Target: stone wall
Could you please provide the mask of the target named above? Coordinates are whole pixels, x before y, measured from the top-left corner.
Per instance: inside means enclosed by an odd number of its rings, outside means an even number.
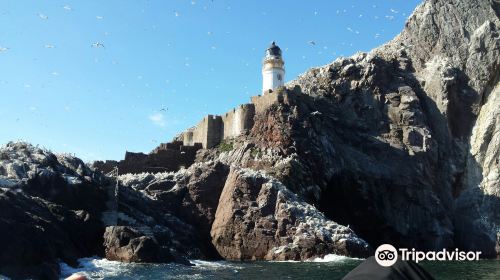
[[[255,113],[258,114],[264,111],[273,104],[279,102],[289,103],[288,102],[289,96],[289,92],[283,88],[280,88],[273,92],[269,92],[264,95],[255,96],[251,97],[251,101],[253,105],[254,103],[255,109]]]
[[[188,146],[194,146],[197,142],[201,144],[203,148],[210,148],[215,146],[219,144],[222,138],[223,130],[223,122],[221,116],[208,115],[201,120],[195,127],[191,128],[184,133],[183,140],[183,145]]]
[[[200,143],[203,148],[211,148],[218,145],[223,139],[235,137],[241,134],[246,130],[250,130],[253,125],[253,118],[255,114],[255,108],[253,104],[243,104],[221,116],[208,115],[201,120],[196,126],[189,129],[183,133],[183,146],[191,146]]]
[[[118,161],[98,161],[94,162],[93,167],[104,173],[108,173],[118,168],[118,174],[137,173],[148,172],[152,173],[177,171],[181,168],[188,168],[194,161],[197,151],[202,148],[202,145],[196,143],[190,146],[184,146],[181,141],[174,141],[169,143],[162,143],[149,154],[129,152],[126,152],[124,160]]]
[[[209,115],[203,118],[196,126],[189,129],[182,133],[183,146],[191,146],[200,143],[203,148],[211,148],[217,146],[222,140],[237,137],[253,127],[255,114],[261,113],[273,104],[278,102],[288,104],[290,100],[290,94],[300,93],[300,89],[295,88],[291,91],[283,87],[279,87],[276,91],[269,91],[264,95],[251,97],[251,103],[242,105],[220,116]]]
[[[241,135],[245,130],[249,130],[253,125],[253,118],[255,114],[255,108],[253,104],[243,104],[222,116],[223,127],[223,131],[222,139],[225,139],[235,137]]]

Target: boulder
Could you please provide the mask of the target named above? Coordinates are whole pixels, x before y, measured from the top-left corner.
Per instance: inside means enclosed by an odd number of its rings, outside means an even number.
[[[174,260],[174,257],[170,254],[168,249],[159,245],[155,238],[150,236],[146,236],[141,232],[130,227],[122,226],[111,226],[106,228],[104,239],[105,255],[108,260],[111,260],[125,262],[138,262],[153,263],[170,262]]]

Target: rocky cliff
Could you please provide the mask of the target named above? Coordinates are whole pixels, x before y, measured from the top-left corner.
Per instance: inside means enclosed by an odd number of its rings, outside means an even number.
[[[395,39],[368,53],[360,53],[308,71],[277,91],[285,97],[256,112],[252,129],[215,147],[198,151],[194,165],[176,172],[151,174],[145,173],[105,177],[71,156],[54,154],[23,143],[11,143],[0,149],[0,241],[4,249],[0,255],[1,274],[57,275],[57,258],[74,265],[76,258],[95,254],[126,262],[185,262],[188,258],[250,260],[303,260],[332,253],[354,256],[368,256],[379,244],[390,243],[396,246],[432,250],[451,248],[482,251],[482,257],[498,258],[500,251],[500,145],[499,26],[500,2],[491,0],[427,0],[419,6]]]
[[[79,257],[103,254],[102,238],[104,231],[99,215],[105,208],[105,195],[100,187],[105,184],[106,178],[92,171],[80,160],[69,155],[55,155],[46,150],[23,143],[10,143],[0,149],[0,245],[2,249],[0,253],[0,274],[22,279],[34,277],[40,279],[57,279],[59,271],[58,261],[61,260],[75,266]]]
[[[293,141],[308,144],[297,150],[308,155],[298,157],[300,163],[317,172],[317,165],[306,163],[311,158],[324,164],[319,170],[323,175],[312,176],[322,180],[313,182],[322,193],[313,200],[335,221],[351,223],[354,230],[373,245],[384,242],[427,249],[446,247],[481,250],[485,256],[498,257],[500,211],[499,196],[500,187],[499,170],[499,93],[498,86],[500,67],[499,23],[500,3],[496,1],[424,1],[409,19],[402,33],[389,43],[368,53],[364,53],[309,71],[290,84],[298,86],[316,102],[331,103],[325,111],[318,109],[317,119],[309,121],[314,132],[307,131],[314,144],[309,143],[299,136]],[[308,152],[308,146],[319,148]],[[329,122],[329,116],[337,117]]]
[[[497,257],[500,250],[499,242],[500,206],[498,110],[499,44],[499,1],[429,1],[422,3],[408,20],[404,29],[395,39],[368,53],[360,53],[348,58],[340,58],[330,64],[309,70],[276,93],[286,95],[255,115],[252,129],[243,135],[226,141],[217,148],[198,152],[197,164],[211,162],[231,168],[229,175],[220,176],[214,192],[209,213],[202,223],[216,252],[227,259],[301,259],[330,252],[362,255],[369,251],[360,238],[374,247],[384,243],[424,250],[435,250],[455,247],[466,250],[481,250],[484,257]],[[327,234],[334,237],[319,250],[316,245],[297,245],[289,236],[294,236],[300,225],[283,226],[282,217],[290,214],[278,206],[287,204],[275,194],[281,188],[268,186],[271,181],[291,192],[301,201],[323,213],[325,220],[318,221],[325,229],[331,221],[349,227],[349,244],[358,244],[342,252],[342,238],[336,238],[336,232],[345,232],[342,227]],[[290,254],[273,255],[277,248],[294,248]],[[311,244],[321,243],[322,237],[316,236]],[[201,209],[205,203],[200,201],[196,208]]]
[[[250,133],[232,141],[233,150],[222,153],[200,153],[199,160],[216,159],[227,164],[263,171],[278,179],[290,189],[323,212],[330,219],[350,227],[373,247],[383,243],[426,250],[457,247],[466,250],[481,250],[486,258],[499,255],[500,217],[499,144],[498,83],[500,62],[498,33],[500,4],[496,1],[424,1],[408,20],[402,33],[390,42],[368,53],[360,53],[308,71],[279,91],[288,92],[290,97],[286,102],[277,102],[255,117],[255,123]]]

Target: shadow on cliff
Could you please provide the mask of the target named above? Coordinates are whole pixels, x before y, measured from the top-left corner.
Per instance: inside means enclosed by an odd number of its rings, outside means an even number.
[[[497,236],[498,229],[495,229],[495,223],[500,220],[500,198],[486,194],[480,185],[483,180],[483,171],[481,166],[470,152],[472,132],[477,120],[480,109],[474,108],[483,105],[485,98],[498,82],[499,74],[494,75],[482,95],[470,86],[470,79],[464,71],[452,67],[445,72],[446,80],[444,84],[449,102],[446,111],[446,116],[442,114],[434,100],[430,98],[415,80],[416,92],[420,99],[424,100],[423,108],[428,118],[428,123],[434,131],[438,133],[438,146],[446,148],[439,148],[439,157],[436,175],[444,174],[449,176],[434,186],[434,190],[437,194],[452,218],[453,224],[453,247],[468,251],[482,251],[482,257],[497,258],[498,243]],[[441,164],[447,160],[450,164]],[[411,68],[412,72],[416,70]]]
[[[373,94],[374,88],[368,88],[363,92],[345,93],[337,107],[331,97],[323,98],[301,95],[302,106],[308,114],[311,108],[319,108],[319,112],[339,116],[313,125],[294,136],[298,144],[297,151],[311,173],[310,182],[304,181],[300,185],[317,184],[322,190],[319,198],[309,197],[326,216],[341,224],[348,225],[361,237],[368,241],[375,248],[382,243],[390,243],[400,247],[416,248],[422,250],[437,250],[443,248],[458,248],[466,250],[481,250],[484,257],[495,257],[496,238],[483,220],[489,220],[481,212],[485,204],[498,208],[500,202],[497,197],[486,195],[479,187],[482,177],[477,177],[473,187],[465,188],[465,172],[471,168],[482,174],[481,168],[470,153],[469,140],[476,118],[472,108],[480,95],[468,86],[469,79],[463,71],[453,68],[449,74],[454,79],[446,85],[449,103],[445,117],[436,104],[426,93],[414,75],[415,71],[410,64],[405,71],[398,69],[395,77],[383,70],[375,79],[386,79],[386,88],[376,88],[382,95],[381,100],[376,100]],[[397,92],[402,86],[410,86],[420,101],[420,109],[423,114],[423,123],[409,124],[417,127],[426,126],[431,130],[432,143],[428,150],[411,155],[404,149],[380,140],[388,131],[391,120],[384,102],[391,92]],[[321,142],[326,140],[333,146],[332,151],[326,150],[311,154],[311,147],[325,145],[311,142]],[[395,62],[381,59],[376,62],[381,69],[395,69]],[[472,200],[456,198],[466,193]],[[353,114],[345,110],[355,111],[355,119],[349,119]],[[379,108],[373,112],[370,107]],[[469,205],[462,203],[469,200]],[[297,190],[301,187],[291,186]]]

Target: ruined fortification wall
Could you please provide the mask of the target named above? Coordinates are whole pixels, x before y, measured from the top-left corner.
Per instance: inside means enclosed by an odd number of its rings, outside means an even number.
[[[223,124],[221,116],[209,116],[207,119],[206,143],[207,144],[203,147],[211,148],[217,145],[222,141],[223,133]]]
[[[223,128],[223,132],[222,139],[225,139],[235,137],[241,135],[245,130],[249,130],[253,125],[253,118],[255,114],[255,108],[253,104],[243,104],[222,116]]]
[[[196,128],[191,128],[186,131],[182,133],[183,137],[183,145],[186,146],[192,146],[195,144],[194,139],[194,129]],[[200,144],[202,143],[200,142],[199,142]]]
[[[255,114],[255,106],[252,104],[244,104],[228,112],[222,116],[209,115],[205,117],[194,127],[189,129],[183,133],[183,146],[192,146],[199,142],[205,148],[211,148],[218,145],[222,140],[240,135],[246,130],[250,130],[253,125],[253,118]]]
[[[228,112],[222,116],[209,115],[203,118],[196,126],[185,131],[182,137],[184,146],[194,146],[197,142],[201,144],[203,148],[211,148],[217,146],[222,140],[239,136],[247,130],[251,129],[253,125],[255,115],[264,111],[273,104],[277,102],[286,103],[290,103],[290,92],[284,88],[279,88],[278,90],[269,92],[262,96],[255,96],[251,98],[252,103],[248,104],[244,104]],[[295,92],[295,88],[292,93]]]
[[[269,92],[264,95],[260,96],[255,96],[251,97],[251,100],[255,107],[255,113],[258,114],[263,112],[264,111],[273,104],[277,102],[288,103],[289,97],[289,93],[285,90],[281,90],[277,89],[279,90],[273,92]]]
[[[183,140],[183,144],[186,146],[191,146],[197,143],[201,143],[204,148],[210,148],[215,146],[219,144],[222,138],[223,132],[223,126],[222,117],[218,116],[208,115],[201,120],[195,127],[190,129],[184,133]]]
[[[195,160],[197,150],[202,149],[201,144],[195,144],[191,146],[185,146],[179,141],[175,141],[168,143],[162,143],[149,154],[140,153],[126,152],[124,160],[118,161],[105,161],[107,162],[97,161],[92,165],[101,172],[108,173],[118,168],[118,174],[152,172],[151,173],[176,171],[180,169],[189,167]]]

